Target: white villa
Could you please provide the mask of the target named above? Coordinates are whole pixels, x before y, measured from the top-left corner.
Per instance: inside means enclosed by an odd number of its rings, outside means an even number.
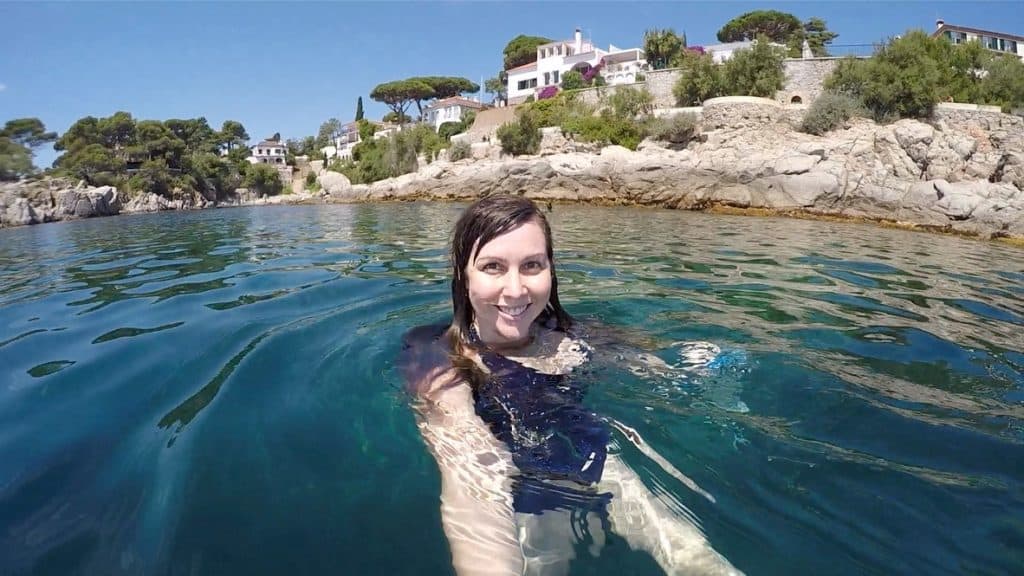
[[[286,146],[279,141],[281,140],[267,139],[251,147],[251,153],[247,160],[252,164],[257,164],[261,163],[277,165],[284,165],[286,162]]]
[[[352,158],[353,152],[356,145],[362,141],[359,132],[359,126],[357,122],[350,122],[343,125],[341,133],[334,141],[333,144],[320,149],[328,160],[337,157],[343,160]],[[379,139],[387,137],[396,132],[401,131],[401,125],[381,122],[375,122],[377,128],[374,134],[374,139]]]
[[[352,152],[356,144],[360,142],[359,128],[357,123],[353,121],[342,125],[341,130],[341,134],[335,138],[333,145],[322,148],[321,150],[328,159],[336,157],[343,159],[348,159],[352,158]]]
[[[947,24],[939,18],[936,22],[936,29],[932,37],[944,37],[954,44],[960,44],[976,40],[980,42],[982,46],[990,50],[1006,54],[1013,54],[1024,60],[1024,37],[1015,35]]]
[[[432,102],[425,110],[425,122],[434,127],[435,131],[439,129],[442,124],[448,122],[460,122],[467,111],[478,112],[485,107],[478,101],[457,96]]]
[[[647,63],[642,49],[636,48],[623,50],[610,45],[607,51],[596,47],[589,41],[583,41],[581,31],[577,28],[574,35],[574,39],[554,42],[538,46],[536,62],[508,70],[507,95],[509,104],[519,104],[545,87],[560,85],[563,75],[573,69],[582,72],[590,68],[597,68],[608,84],[635,83],[637,73],[647,69]]]
[[[250,148],[251,153],[247,160],[251,164],[269,164],[276,168],[280,177],[282,183],[286,185],[290,184],[292,180],[292,167],[286,164],[286,157],[287,149],[285,145],[281,143],[279,136],[274,137],[264,140]]]

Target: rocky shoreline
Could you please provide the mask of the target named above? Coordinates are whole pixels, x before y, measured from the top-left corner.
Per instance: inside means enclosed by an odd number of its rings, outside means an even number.
[[[614,145],[599,149],[564,138],[558,129],[545,129],[541,153],[530,157],[503,158],[495,144],[473,144],[474,158],[456,162],[438,161],[421,167],[417,172],[367,185],[351,185],[343,175],[320,170],[319,179],[324,191],[317,194],[292,194],[266,199],[254,198],[241,191],[225,205],[363,202],[395,200],[464,200],[495,193],[523,194],[537,200],[615,205],[643,205],[692,210],[726,210],[874,221],[980,237],[1024,239],[1024,117],[948,107],[937,111],[928,123],[907,119],[886,125],[855,118],[844,128],[819,137],[794,130],[802,111],[767,100],[752,98],[726,98],[707,101],[701,110],[701,136],[683,149],[672,149],[647,140],[635,152]],[[197,208],[215,205],[204,198],[170,201],[152,194],[125,200],[112,187],[62,189],[55,181],[0,189],[0,225],[5,226],[120,213]]]

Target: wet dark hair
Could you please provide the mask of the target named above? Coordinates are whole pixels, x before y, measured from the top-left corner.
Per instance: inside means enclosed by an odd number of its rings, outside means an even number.
[[[466,269],[482,248],[490,241],[531,221],[539,224],[545,236],[546,254],[551,266],[551,290],[548,303],[538,320],[543,323],[554,322],[557,329],[568,331],[572,325],[572,320],[559,302],[557,277],[554,264],[552,234],[547,220],[535,204],[528,198],[508,195],[491,195],[476,201],[465,210],[454,227],[450,253],[452,269],[451,287],[453,310],[453,320],[448,332],[455,367],[467,367],[465,351],[471,346],[469,338],[470,329],[474,321],[474,313],[469,297]]]

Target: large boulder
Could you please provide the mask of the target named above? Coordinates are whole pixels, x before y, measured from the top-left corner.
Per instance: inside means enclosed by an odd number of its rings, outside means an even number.
[[[89,217],[114,215],[119,213],[121,208],[121,199],[116,189],[111,186],[103,186],[84,190],[63,190],[57,194],[57,213],[62,217],[85,218]]]
[[[0,226],[19,226],[40,223],[42,220],[33,208],[28,199],[23,197],[15,197],[9,199],[9,203],[7,202],[0,204]]]
[[[327,194],[331,196],[344,197],[350,193],[352,185],[348,177],[340,173],[331,171],[327,171],[320,174],[318,178],[322,189]]]

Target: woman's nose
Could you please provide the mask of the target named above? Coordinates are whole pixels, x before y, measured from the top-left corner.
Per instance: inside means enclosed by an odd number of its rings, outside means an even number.
[[[516,271],[511,271],[506,275],[503,287],[503,291],[506,295],[518,297],[524,294],[526,290],[521,275]]]

